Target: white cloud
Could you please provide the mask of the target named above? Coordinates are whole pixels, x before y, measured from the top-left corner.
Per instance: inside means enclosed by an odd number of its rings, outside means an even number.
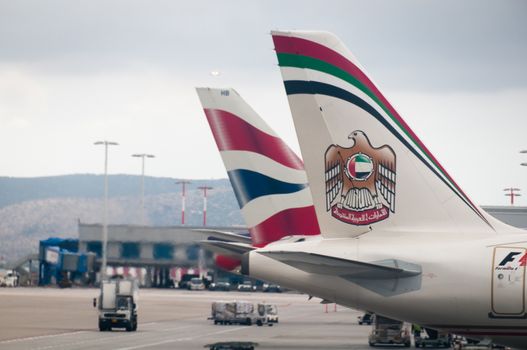
[[[27,128],[31,126],[31,124],[28,120],[19,118],[14,118],[16,119],[11,119],[8,124],[8,127],[11,127],[15,129],[23,129]]]

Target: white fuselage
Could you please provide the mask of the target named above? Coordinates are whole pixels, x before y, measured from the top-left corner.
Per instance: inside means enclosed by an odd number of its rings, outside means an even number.
[[[388,295],[362,286],[358,283],[336,276],[308,273],[252,251],[249,258],[249,269],[251,277],[272,281],[294,289],[350,307],[371,311],[388,317],[446,330],[474,338],[488,338],[498,343],[527,349],[527,320],[525,280],[525,264],[519,261],[521,256],[527,252],[527,237],[523,234],[497,235],[489,239],[488,235],[447,233],[391,232],[380,232],[376,231],[356,238],[338,238],[306,237],[306,241],[295,243],[284,239],[266,247],[264,251],[299,251],[326,255],[354,261],[373,262],[388,259],[396,259],[419,265],[422,269],[418,289],[406,291],[394,281],[387,284],[399,291]],[[497,267],[511,253],[511,257],[503,267]]]

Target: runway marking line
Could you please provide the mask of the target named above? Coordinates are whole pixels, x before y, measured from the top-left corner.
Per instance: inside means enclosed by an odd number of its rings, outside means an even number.
[[[104,332],[103,334],[107,336],[101,338],[93,339],[88,339],[69,343],[65,343],[40,347],[35,348],[35,350],[43,350],[60,348],[92,343],[95,343],[108,340],[114,340],[120,338],[124,338],[128,339],[140,336],[144,336],[145,334],[141,332],[135,332],[131,334],[127,332],[121,332],[124,334],[118,335],[112,335],[113,332]],[[191,326],[184,326],[180,327],[172,328],[171,330],[183,329],[193,327]],[[153,322],[148,324],[153,324],[157,322]]]
[[[166,340],[153,343],[149,343],[131,347],[127,347],[115,349],[116,350],[131,350],[138,349],[155,346],[165,344],[191,340],[200,337],[213,335],[218,334],[231,332],[242,329],[248,329],[248,327],[243,326],[245,327],[238,327],[230,329],[215,332],[204,334],[200,334],[196,336],[191,337],[187,337],[172,339],[168,339]]]
[[[49,338],[65,336],[80,334],[85,333],[90,333],[93,331],[89,330],[84,330],[86,331],[77,331],[52,334],[37,336],[27,337],[17,338],[0,341],[0,344],[6,344],[20,342],[38,340]],[[145,323],[141,324],[142,327],[147,326],[151,326],[156,324],[159,322],[147,322],[149,323]],[[61,345],[56,345],[59,346]]]
[[[53,334],[38,336],[29,337],[17,338],[0,341],[0,344],[5,344],[24,341],[38,340],[53,337],[57,337],[76,334],[87,333],[90,331],[75,331],[73,332],[67,332],[63,333]]]

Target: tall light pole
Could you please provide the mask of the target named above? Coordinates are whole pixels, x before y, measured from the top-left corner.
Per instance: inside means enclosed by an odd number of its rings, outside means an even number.
[[[145,165],[145,158],[155,158],[155,156],[151,154],[146,154],[142,153],[144,154],[133,154],[132,157],[135,157],[142,158],[142,163],[141,184],[141,216],[142,224],[145,225],[145,214],[144,189],[144,185]]]
[[[527,166],[527,162],[523,162],[519,164],[522,166]],[[527,150],[522,150],[519,152],[523,154],[527,153]],[[511,199],[513,198],[511,195]]]
[[[527,150],[522,150],[519,152],[523,154],[527,153]],[[521,166],[527,166],[527,163],[525,162],[520,163]]]
[[[181,208],[182,206],[181,213],[182,213],[181,218],[181,224],[184,225],[185,223],[185,194],[186,184],[190,184],[191,182],[187,180],[180,180],[175,183],[177,184],[181,184],[182,186],[181,198],[182,202],[180,203],[182,203]]]
[[[107,252],[108,230],[108,178],[107,174],[108,162],[108,146],[118,145],[118,143],[104,140],[106,141],[98,141],[93,144],[96,145],[104,145],[105,147],[104,180],[104,217],[103,222],[102,245],[102,254],[101,277],[101,281],[106,279]]]
[[[210,190],[214,188],[207,186],[201,186],[197,188],[203,190],[203,196],[204,194],[203,201],[203,226],[206,226],[206,221],[207,203],[207,190]]]
[[[510,198],[510,203],[512,207],[514,204],[514,198],[520,196],[521,196],[521,194],[516,192],[518,192],[521,190],[518,188],[514,188],[510,187],[512,188],[506,188],[503,190],[509,193],[505,193],[505,196],[509,196]]]

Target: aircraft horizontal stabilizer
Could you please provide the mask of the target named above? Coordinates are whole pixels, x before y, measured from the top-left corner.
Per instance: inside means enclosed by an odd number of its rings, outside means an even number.
[[[332,304],[336,302],[330,300],[324,299],[322,300],[321,300],[320,304]]]
[[[241,243],[237,242],[227,242],[211,240],[203,240],[196,242],[201,246],[206,249],[218,254],[234,258],[239,259],[246,253],[254,249],[250,244]]]
[[[195,229],[194,232],[200,233],[206,235],[207,237],[211,237],[216,239],[221,240],[232,242],[236,242],[248,244],[252,244],[250,236],[245,236],[231,232],[214,230],[210,229]]]
[[[348,279],[393,279],[416,276],[421,274],[421,267],[414,264],[393,259],[377,261],[370,263],[311,253],[291,251],[259,251],[259,253],[309,273],[321,274],[339,276]]]

